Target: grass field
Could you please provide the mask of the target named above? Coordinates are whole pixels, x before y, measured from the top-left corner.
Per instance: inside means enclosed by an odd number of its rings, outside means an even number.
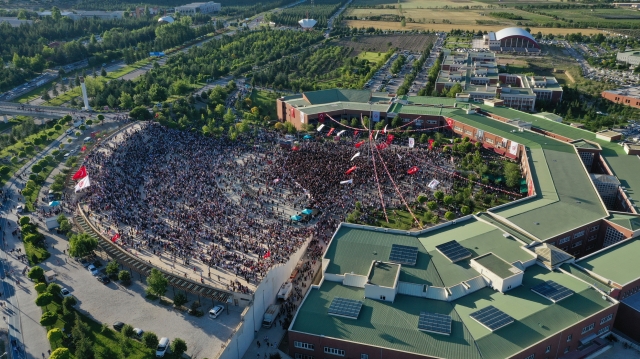
[[[354,0],[352,4],[354,6],[365,6],[388,5],[395,5],[398,11],[398,5],[402,5],[402,11],[406,10],[424,8],[441,8],[445,6],[453,7],[456,6],[486,6],[485,2],[470,0],[401,0],[400,2],[389,0]]]
[[[263,118],[268,115],[271,120],[277,119],[276,106],[276,101],[277,97],[276,93],[268,91],[254,89],[250,96],[252,102],[252,106],[256,106],[260,111],[260,117]]]
[[[384,35],[360,36],[354,41],[350,38],[345,38],[338,40],[332,44],[345,47],[351,47],[355,50],[350,54],[357,57],[362,52],[373,52],[377,58],[377,53],[381,53],[380,57],[391,48],[397,48],[401,50],[408,50],[414,52],[419,52],[424,51],[428,44],[435,42],[435,36],[431,35],[417,34],[411,34],[401,35],[398,34],[394,35]],[[368,22],[370,24],[376,22]]]
[[[470,25],[448,24],[431,24],[407,23],[405,27],[401,27],[401,23],[397,22],[370,21],[354,20],[348,20],[344,22],[346,26],[360,28],[365,27],[372,27],[383,30],[400,31],[412,30],[425,31],[441,31],[448,32],[456,29],[463,30],[476,31],[480,30],[485,31],[498,31],[506,27],[502,25]],[[531,33],[541,32],[543,34],[563,35],[580,32],[584,35],[592,35],[605,32],[598,29],[584,29],[556,28],[531,27]]]

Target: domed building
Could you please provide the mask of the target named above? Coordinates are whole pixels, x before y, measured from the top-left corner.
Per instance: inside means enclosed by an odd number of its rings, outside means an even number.
[[[302,19],[298,22],[301,27],[305,30],[311,30],[317,23],[317,21],[313,19],[305,18],[307,19]]]
[[[492,51],[501,52],[540,52],[540,46],[532,35],[524,29],[517,27],[509,27],[496,32],[490,32],[482,37],[481,41],[474,40],[474,47],[479,48],[487,48]]]

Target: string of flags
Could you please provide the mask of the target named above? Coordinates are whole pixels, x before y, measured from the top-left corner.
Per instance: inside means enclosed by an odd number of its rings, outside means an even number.
[[[85,166],[84,165],[79,168],[79,169],[72,177],[73,180],[79,180],[76,185],[75,187],[75,191],[76,193],[81,190],[90,186],[91,185],[89,177]]]

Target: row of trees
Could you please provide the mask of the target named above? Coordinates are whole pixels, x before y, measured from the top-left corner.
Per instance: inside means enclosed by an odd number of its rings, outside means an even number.
[[[309,17],[317,21],[316,28],[326,28],[328,25],[328,20],[342,5],[346,0],[314,0],[314,6],[308,5],[300,5],[289,8],[277,13],[269,13],[265,15],[265,20],[274,22],[279,25],[292,26],[299,26],[298,21],[301,19]]]
[[[411,73],[406,75],[402,85],[398,88],[397,92],[399,95],[403,95],[407,94],[418,74],[420,72],[429,56],[433,45],[434,44],[430,43],[417,60],[413,64]]]

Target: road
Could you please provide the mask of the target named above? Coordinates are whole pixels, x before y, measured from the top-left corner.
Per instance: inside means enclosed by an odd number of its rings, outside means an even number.
[[[440,54],[442,46],[443,46],[446,38],[446,33],[438,33],[438,36],[429,55],[422,68],[416,77],[414,81],[414,85],[410,88],[409,95],[413,96],[417,95],[419,90],[425,87],[428,81],[428,75],[431,68],[434,64]]]
[[[328,28],[326,32],[325,33],[325,37],[329,37],[330,32],[333,28],[333,23],[336,18],[346,9],[353,0],[349,0],[345,5],[338,9],[338,11],[331,16],[328,21]]]

